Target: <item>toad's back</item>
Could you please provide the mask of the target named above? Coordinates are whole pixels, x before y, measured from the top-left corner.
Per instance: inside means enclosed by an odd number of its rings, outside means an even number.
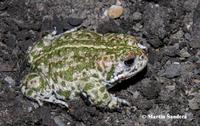
[[[66,80],[67,79],[73,80],[72,74],[76,72],[80,72],[84,70],[92,69],[96,69],[100,71],[104,71],[102,67],[98,66],[96,63],[102,60],[106,60],[107,57],[113,62],[117,62],[121,59],[118,58],[125,54],[124,53],[128,51],[126,50],[134,51],[134,53],[142,53],[142,49],[138,48],[136,39],[132,36],[120,34],[106,34],[104,37],[100,34],[91,31],[83,30],[67,33],[66,33],[60,37],[56,38],[51,42],[42,41],[36,44],[32,49],[29,54],[29,61],[32,65],[33,69],[36,69],[40,71],[49,76],[52,75],[61,75],[66,76]],[[67,72],[69,74],[63,74]]]

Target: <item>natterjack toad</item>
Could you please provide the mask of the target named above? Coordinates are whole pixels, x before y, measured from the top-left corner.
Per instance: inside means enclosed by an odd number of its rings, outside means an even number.
[[[35,100],[41,105],[44,101],[63,105],[68,107],[67,100],[78,99],[80,95],[85,97],[92,105],[99,107],[112,109],[117,108],[121,105],[126,104],[124,105],[130,104],[125,100],[121,99],[108,92],[107,89],[114,86],[114,85],[135,75],[143,69],[146,65],[148,60],[147,57],[146,50],[143,46],[139,44],[135,37],[129,35],[109,33],[104,35],[91,31],[82,29],[70,32],[66,32],[60,35],[57,35],[49,39],[44,38],[33,46],[28,52],[28,60],[31,66],[32,72],[25,76],[21,85],[22,89],[22,93],[26,96]]]

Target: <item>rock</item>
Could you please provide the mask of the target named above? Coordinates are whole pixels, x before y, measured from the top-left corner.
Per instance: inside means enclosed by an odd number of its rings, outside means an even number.
[[[184,8],[188,11],[193,11],[198,4],[199,0],[185,0],[184,4]]]
[[[179,51],[179,44],[174,44],[176,45],[165,47],[164,50],[164,54],[168,56],[174,57],[174,56],[178,55]]]
[[[200,57],[196,56],[191,56],[189,59],[189,61],[196,63],[200,63]]]
[[[123,31],[117,23],[116,24],[113,20],[109,20],[111,21],[104,22],[98,25],[97,32],[104,34],[107,33],[115,33],[122,32]]]
[[[185,39],[189,41],[191,41],[191,35],[189,33],[185,33],[184,36]]]
[[[32,112],[33,108],[32,107],[28,107],[28,112]]]
[[[200,89],[197,88],[199,87],[194,87],[196,88],[192,88],[188,91],[187,92],[186,94],[190,97],[192,98],[190,99],[188,99],[188,103],[189,107],[193,110],[199,110],[200,108]]]
[[[172,101],[171,102],[172,98],[174,98],[173,100],[177,99],[175,98],[179,95],[178,91],[177,93],[178,88],[181,88],[179,85],[177,89],[177,85],[179,84],[174,83],[172,79],[168,79],[164,77],[158,77],[157,79],[158,83],[161,83],[162,85],[161,92],[159,94],[160,97],[159,97],[161,101],[165,102],[170,101],[170,102],[167,103],[170,104],[174,101]]]
[[[53,30],[53,17],[49,15],[47,15],[43,17],[42,22],[41,30],[44,31],[49,31]]]
[[[176,86],[175,88],[176,85],[167,85],[166,88],[167,89],[171,91],[175,90]]]
[[[34,22],[36,23],[32,23],[28,24],[27,30],[28,29],[29,30],[40,31],[41,26],[41,22]]]
[[[65,126],[64,122],[61,120],[59,116],[55,116],[57,117],[54,117],[54,122],[59,126]]]
[[[66,22],[68,22],[67,19],[65,19],[62,21],[63,23],[62,22],[63,26],[63,32],[67,31],[74,28],[76,26],[73,26],[68,23]],[[78,25],[77,24],[77,26],[78,26]]]
[[[4,72],[8,71],[6,72],[12,71],[16,71],[16,67],[15,69],[14,66],[9,64],[3,63],[0,62],[0,72]],[[3,59],[4,60],[5,60],[4,56]],[[5,55],[5,54],[4,53],[4,55]]]
[[[31,39],[29,39],[25,41],[20,41],[18,42],[19,46],[20,47],[22,51],[26,51],[28,48],[29,47],[33,45],[31,44],[35,42]]]
[[[172,63],[174,64],[170,64],[169,66],[166,66],[165,70],[162,74],[161,72],[161,76],[163,76],[170,79],[173,78],[177,77],[181,75],[181,65],[180,64]]]
[[[18,31],[19,29],[19,28],[15,21],[10,18],[6,18],[6,19],[2,21],[7,25],[5,26],[8,26],[6,30],[7,31],[12,31],[12,33],[14,33]]]
[[[16,36],[12,34],[9,32],[8,33],[6,36],[7,40],[5,42],[8,47],[14,48],[16,44]]]
[[[136,91],[131,94],[134,96],[131,96],[135,99],[137,99],[140,94],[138,91]]]
[[[32,104],[34,109],[36,109],[40,107],[38,103],[34,102],[31,102],[31,104]]]
[[[68,22],[70,25],[75,27],[81,25],[83,23],[83,19],[79,18],[70,18],[69,17]]]
[[[37,39],[36,32],[35,32],[31,30],[27,31],[29,30],[23,30],[17,33],[17,35],[18,45],[20,42],[18,41],[26,41],[30,39],[30,40],[34,40]]]
[[[185,115],[187,116],[187,120],[192,121],[194,118],[194,116],[192,112],[186,112]]]
[[[56,34],[64,33],[63,32],[63,23],[60,18],[55,15],[53,17],[53,28],[57,28],[56,29]],[[53,30],[55,29],[51,29]]]
[[[189,106],[192,110],[196,110],[200,109],[200,97],[198,98],[194,98],[190,100],[188,100],[189,104]]]
[[[136,104],[137,108],[143,110],[148,110],[152,108],[153,104],[154,103],[150,100],[140,100],[142,101],[138,101]]]
[[[5,3],[1,2],[0,2],[0,11],[6,10],[7,5],[6,7]]]
[[[142,19],[142,14],[139,12],[134,12],[132,16],[132,18],[134,21],[138,21]]]
[[[104,15],[110,17],[108,18],[116,19],[114,18],[118,18],[123,14],[124,8],[122,6],[118,5],[112,5],[109,9],[104,12]]]
[[[193,48],[200,48],[200,41],[199,43],[200,37],[200,33],[194,33],[193,36],[193,38],[191,42],[190,41],[190,46]],[[200,29],[199,30],[200,32]],[[198,35],[195,35],[196,34]]]
[[[148,41],[147,42],[152,46],[155,48],[157,48],[163,46],[165,44],[157,37],[153,38],[148,38]]]
[[[147,38],[148,42],[155,48],[157,48],[164,45],[164,42],[162,41],[164,38],[168,33],[167,28],[166,30],[166,26],[167,24],[169,19],[168,18],[168,11],[167,9],[156,4],[153,4],[151,3],[146,6],[145,5],[145,10],[143,15],[144,23],[144,34]]]
[[[136,31],[137,32],[141,31],[141,30],[143,26],[144,25],[142,25],[139,23],[135,24],[137,25],[133,25],[132,29]]]
[[[179,49],[184,49],[182,48],[187,47],[187,42],[186,41],[184,42],[180,42],[179,45]]]
[[[200,3],[199,3],[196,8],[194,12],[193,19],[193,24],[192,29],[193,27],[192,32],[192,41],[189,43],[192,48],[200,48],[200,41],[199,43],[200,37]]]
[[[191,56],[189,52],[188,54],[187,48],[183,48],[179,53],[179,56],[182,58],[187,58]]]
[[[150,64],[154,64],[156,62],[160,61],[162,58],[162,56],[159,57],[160,52],[159,54],[157,51],[150,48],[148,51],[149,55],[148,53],[149,62]]]
[[[51,30],[55,30],[58,32],[55,34],[59,34],[71,29],[74,27],[76,27],[82,24],[83,20],[84,19],[78,18],[70,18],[62,19],[58,17],[55,15],[53,17],[53,21],[51,21],[52,19],[50,18],[48,22],[49,22],[49,25],[46,26],[48,30],[53,31]]]
[[[9,76],[6,76],[4,80],[10,85],[8,86],[12,86],[15,85],[15,81]]]
[[[10,55],[8,53],[4,53],[2,57],[4,61],[9,61],[10,59]]]
[[[158,95],[160,91],[159,84],[157,84],[157,83],[152,81],[149,79],[144,79],[142,82],[142,83],[139,90],[140,91],[142,95],[148,99],[156,99],[154,98],[158,97]]]
[[[172,42],[169,42],[173,44],[174,43],[180,42],[183,37],[184,33],[182,30],[180,30],[178,31],[172,35],[170,37],[170,41]]]

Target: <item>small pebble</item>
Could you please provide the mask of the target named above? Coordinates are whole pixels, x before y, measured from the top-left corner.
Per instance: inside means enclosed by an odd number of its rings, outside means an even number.
[[[48,31],[49,29],[49,31],[53,29],[53,22],[52,24],[53,20],[53,17],[49,15],[47,15],[43,17],[42,21],[41,30],[44,31]],[[23,33],[22,35],[24,35]]]
[[[179,53],[181,54],[179,54],[181,58],[187,58],[191,56],[187,51],[186,47],[185,49],[184,47]]]
[[[192,110],[196,110],[200,109],[200,102],[197,98],[193,98],[193,99],[187,101],[189,102],[189,106]]]
[[[54,122],[59,126],[65,126],[64,122],[61,120],[59,116],[55,116],[57,117],[54,117]]]
[[[40,105],[35,102],[31,102],[32,106],[33,104],[34,109],[37,109],[39,106]]]
[[[79,18],[70,18],[69,17],[68,22],[71,26],[78,26],[82,24],[83,23],[83,19]]]
[[[192,120],[194,119],[194,116],[192,112],[186,112],[185,115],[187,116],[187,120],[191,121]]]
[[[33,108],[32,107],[28,107],[28,112],[32,112]]]
[[[143,26],[143,25],[140,24],[140,23],[136,23],[138,24],[133,25],[132,29],[136,31],[137,32],[141,30]]]
[[[133,92],[133,98],[136,99],[137,99],[140,94],[138,91],[134,91],[136,92]]]
[[[104,15],[110,17],[108,18],[116,19],[114,18],[119,18],[123,13],[124,10],[122,6],[118,5],[112,5],[109,9],[105,11]]]
[[[4,80],[9,84],[11,85],[9,86],[14,85],[15,85],[15,81],[9,76],[7,76],[7,78],[6,76]]]
[[[175,90],[176,86],[175,88],[175,85],[170,85],[166,86],[167,89],[171,91]]]
[[[189,96],[193,96],[191,97],[193,98],[188,100],[188,104],[190,108],[190,109],[195,110],[199,110],[200,108],[200,90],[197,89],[199,88],[192,88],[188,93]]]
[[[200,84],[200,79],[195,79],[191,81],[195,83],[197,84]]]
[[[138,21],[142,19],[142,14],[139,12],[134,12],[132,16],[132,17],[134,21]]]
[[[163,76],[167,78],[170,79],[177,77],[181,75],[181,64],[174,63],[176,64],[171,64],[167,66],[166,65],[165,71],[160,73],[162,77]]]
[[[16,36],[13,34],[9,32],[8,31],[7,38],[6,45],[12,48],[14,48],[16,44]]]

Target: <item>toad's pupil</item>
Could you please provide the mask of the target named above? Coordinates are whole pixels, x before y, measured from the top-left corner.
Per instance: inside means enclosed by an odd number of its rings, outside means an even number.
[[[130,59],[124,61],[124,64],[127,66],[131,66],[134,62],[135,59],[134,58],[130,58]]]

